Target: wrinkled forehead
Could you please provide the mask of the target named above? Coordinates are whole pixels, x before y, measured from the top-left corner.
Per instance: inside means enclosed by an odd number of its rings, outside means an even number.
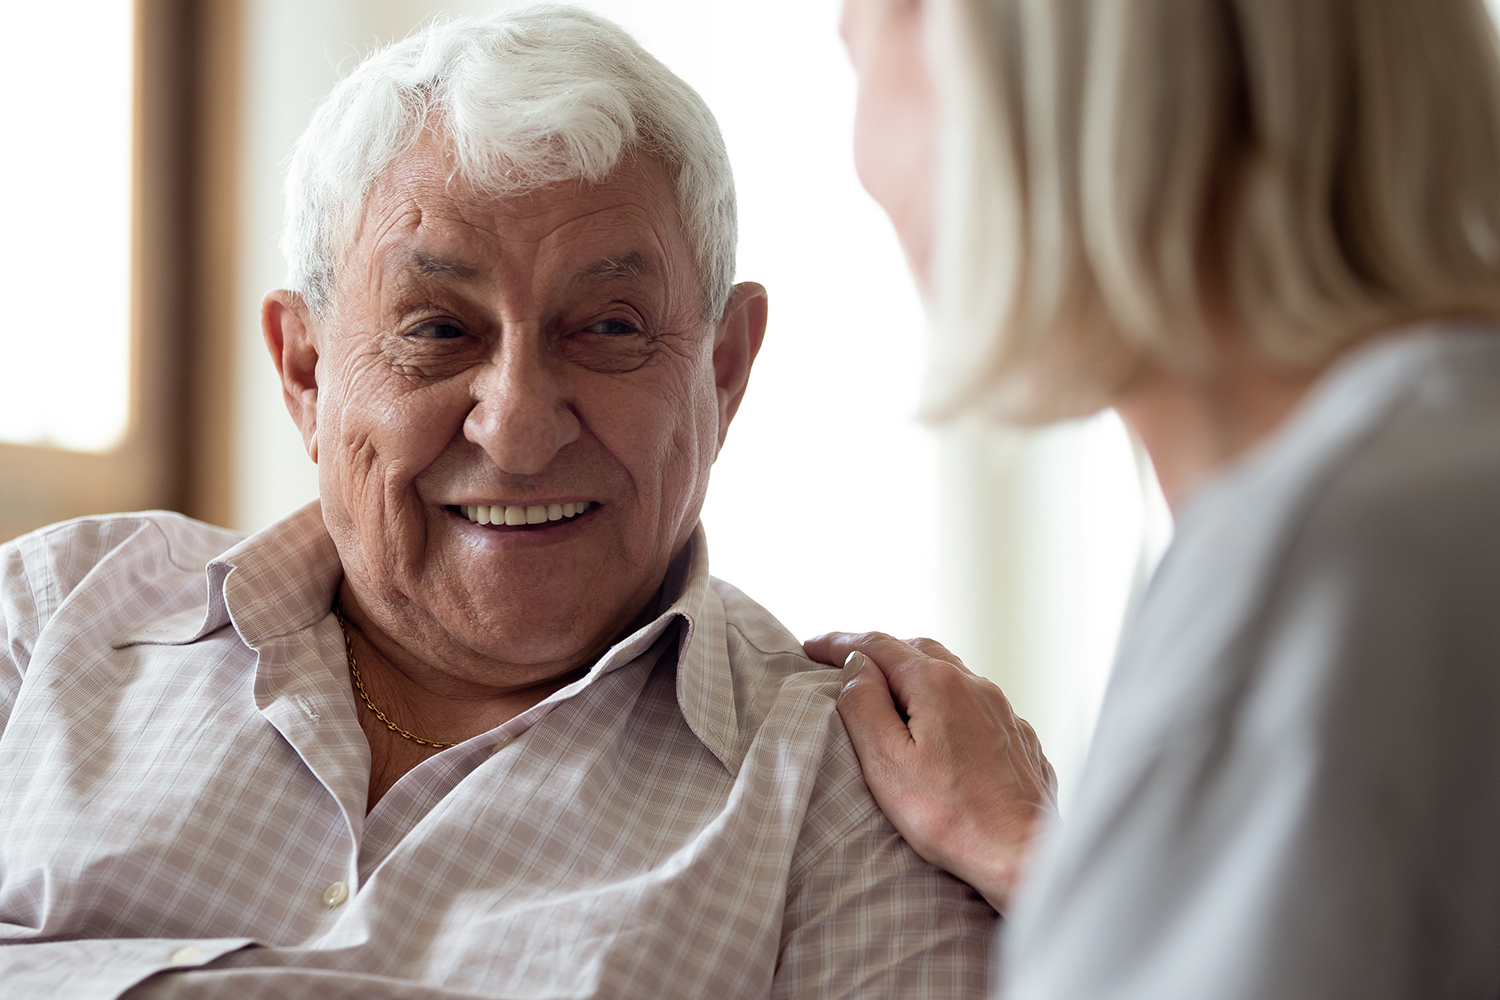
[[[397,273],[412,277],[481,279],[485,270],[570,271],[583,278],[624,279],[670,285],[675,296],[702,296],[702,286],[671,179],[664,167],[647,157],[628,157],[610,177],[597,183],[580,180],[558,182],[527,190],[497,192],[474,185],[456,169],[452,156],[433,143],[420,143],[376,179],[350,232],[339,284],[361,285],[368,275]]]

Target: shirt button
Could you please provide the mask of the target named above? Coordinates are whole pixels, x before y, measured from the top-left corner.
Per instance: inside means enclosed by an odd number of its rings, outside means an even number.
[[[516,737],[507,737],[498,741],[493,747],[492,752],[497,754],[507,748],[515,742]]]
[[[201,956],[202,950],[198,946],[189,945],[178,949],[170,957],[170,964],[174,966],[183,966],[192,963]]]
[[[338,881],[329,885],[322,894],[322,900],[327,907],[332,908],[339,906],[348,898],[348,887],[344,882]]]

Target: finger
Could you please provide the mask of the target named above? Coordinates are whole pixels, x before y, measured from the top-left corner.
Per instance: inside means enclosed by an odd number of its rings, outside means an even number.
[[[895,703],[902,713],[912,716],[914,704],[927,704],[941,712],[942,706],[968,700],[973,695],[967,689],[955,690],[956,685],[973,684],[976,678],[966,669],[947,661],[927,656],[909,644],[884,633],[869,632],[860,634],[829,633],[807,641],[808,655],[820,662],[843,665],[851,652],[860,652],[883,674]],[[1008,716],[1010,706],[999,689],[990,684],[1004,712]]]
[[[853,638],[853,633],[837,632],[829,632],[805,640],[803,644],[806,655],[816,662],[835,667],[841,666],[854,647],[846,640]]]
[[[884,676],[880,671],[866,669],[843,687],[838,695],[837,707],[863,769],[879,768],[892,760],[911,744],[911,735],[898,711]]]
[[[958,656],[953,653],[939,641],[926,637],[919,637],[907,640],[907,644],[929,657],[946,661],[960,668],[966,673],[972,673]]]
[[[907,644],[885,633],[873,632],[858,633],[832,632],[809,639],[803,644],[807,654],[814,661],[841,668],[851,652],[858,651],[871,658],[883,672],[909,662],[926,658]]]

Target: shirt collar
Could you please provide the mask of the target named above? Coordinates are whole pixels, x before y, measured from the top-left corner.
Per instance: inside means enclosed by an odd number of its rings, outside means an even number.
[[[319,620],[328,613],[343,571],[335,548],[323,524],[319,501],[314,501],[232,547],[210,561],[203,570],[206,580],[206,605],[158,618],[121,636],[112,643],[116,649],[138,644],[187,645],[232,623],[245,643],[254,648],[277,635],[290,633]]]
[[[219,596],[229,618],[248,646],[257,647],[274,638],[304,629],[328,616],[344,573],[336,549],[322,519],[320,502],[314,501],[273,525],[239,543],[209,564],[210,583],[220,579]]]
[[[663,604],[672,593],[678,594],[657,621],[678,618],[684,623],[679,649],[676,687],[679,707],[692,731],[732,774],[736,776],[749,747],[739,723],[726,630],[725,608],[711,584],[706,536],[700,522],[678,560],[679,572],[670,572],[663,587]]]
[[[320,504],[315,501],[222,553],[206,566],[207,606],[156,620],[116,641],[115,647],[144,643],[178,645],[190,644],[231,623],[245,643],[252,648],[313,625],[328,615],[343,574],[337,551],[322,521]],[[673,564],[659,592],[656,618],[607,649],[583,679],[556,694],[566,697],[645,654],[674,624],[680,623],[676,686],[679,707],[692,731],[732,774],[737,774],[747,750],[740,729],[728,651],[724,607],[711,585],[706,538],[700,523]]]

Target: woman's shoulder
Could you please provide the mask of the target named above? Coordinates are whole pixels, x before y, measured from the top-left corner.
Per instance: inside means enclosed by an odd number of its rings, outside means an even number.
[[[1455,340],[1423,359],[1358,440],[1331,462],[1287,528],[1283,572],[1344,573],[1351,584],[1392,575],[1446,589],[1460,585],[1500,587],[1500,390],[1500,334],[1489,343]]]
[[[1235,475],[1231,475],[1183,527],[1184,559],[1179,574],[1201,585],[1203,574],[1232,574],[1244,583],[1236,613],[1252,617],[1303,574],[1356,585],[1370,574],[1437,581],[1471,570],[1487,581],[1500,573],[1500,398],[1500,331],[1468,329],[1431,331],[1382,344],[1334,375],[1283,434]],[[1214,600],[1216,595],[1199,592],[1194,601]]]
[[[1500,659],[1500,335],[1474,343],[1457,336],[1401,345],[1383,356],[1388,371],[1357,370],[1312,405],[1299,428],[1190,512],[1124,639],[1100,731],[1143,748],[1167,738],[1193,739],[1225,718],[1263,710],[1291,725],[1299,703],[1305,723],[1351,691],[1384,692],[1394,699],[1448,699],[1465,686],[1500,705],[1500,674],[1483,667]]]

